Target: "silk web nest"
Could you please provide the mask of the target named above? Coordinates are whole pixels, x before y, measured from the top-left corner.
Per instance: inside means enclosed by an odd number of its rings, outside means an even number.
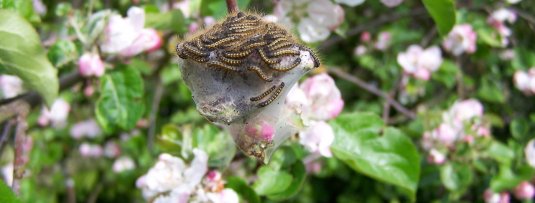
[[[192,93],[193,99],[200,114],[210,121],[224,127],[229,131],[238,147],[248,155],[267,162],[275,149],[286,139],[297,132],[298,123],[294,122],[296,115],[284,108],[285,97],[290,89],[304,74],[320,65],[319,61],[312,50],[298,43],[296,39],[283,27],[275,23],[263,20],[259,15],[239,12],[228,15],[225,20],[210,27],[196,34],[177,44],[176,49],[179,60],[182,76]],[[265,130],[265,126],[271,127],[274,131]]]

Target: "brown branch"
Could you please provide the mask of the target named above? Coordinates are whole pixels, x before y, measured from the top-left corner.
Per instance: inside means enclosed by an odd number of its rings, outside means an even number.
[[[391,96],[375,87],[375,86],[368,84],[359,78],[351,75],[340,69],[336,68],[331,68],[327,70],[333,74],[339,77],[355,84],[361,88],[371,93],[384,99],[398,111],[407,117],[411,119],[415,119],[416,118],[416,114],[411,111],[407,109],[395,100],[391,98]]]
[[[30,137],[26,135],[28,125],[26,121],[26,118],[30,110],[30,106],[26,103],[25,103],[20,106],[20,108],[15,110],[17,113],[17,124],[15,134],[15,148],[13,178],[12,186],[12,190],[17,194],[19,194],[21,181],[24,175],[25,167],[29,160],[29,154],[31,150],[32,146],[32,142]]]
[[[518,9],[512,8],[511,8],[513,11],[514,12],[519,16],[534,26],[535,26],[535,17],[528,12],[523,11]]]
[[[229,14],[232,13],[238,12],[239,10],[237,3],[237,1],[235,0],[226,0],[227,8]]]
[[[3,127],[2,133],[0,135],[0,156],[3,152],[3,151],[5,144],[8,139],[9,136],[11,132],[11,129],[14,124],[15,123],[11,120],[9,120],[4,122]]]

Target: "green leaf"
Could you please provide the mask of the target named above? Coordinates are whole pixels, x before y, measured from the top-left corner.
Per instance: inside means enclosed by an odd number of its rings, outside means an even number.
[[[281,200],[289,198],[295,196],[301,189],[304,183],[306,175],[306,170],[304,164],[300,161],[296,161],[292,166],[290,170],[291,175],[292,173],[293,180],[289,186],[283,192],[268,196],[268,198],[276,200]]]
[[[505,190],[512,189],[517,186],[520,182],[531,179],[535,173],[535,170],[529,166],[524,166],[515,171],[514,172],[508,164],[501,164],[498,175],[493,176],[490,183],[490,187],[493,191],[498,192]]]
[[[132,129],[143,114],[144,110],[143,94],[144,92],[143,85],[143,81],[139,73],[134,69],[130,67],[121,67],[120,70],[104,75],[101,79],[101,85],[100,90],[101,94],[96,104],[96,114],[97,120],[106,132],[112,132],[118,128],[125,130]]]
[[[494,140],[485,152],[486,153],[491,157],[497,161],[504,164],[508,164],[512,162],[515,156],[514,151],[503,144],[499,142]]]
[[[448,34],[455,24],[456,22],[456,15],[454,1],[452,0],[422,0],[424,5],[436,24],[440,35],[444,36]]]
[[[222,169],[229,165],[232,159],[235,155],[236,149],[234,142],[231,135],[227,134],[223,131],[212,125],[205,125],[204,128],[196,128],[193,134],[193,147],[202,149],[208,154],[209,160],[208,165],[211,167],[218,167]]]
[[[164,152],[169,153],[174,155],[178,155],[181,153],[179,153],[182,149],[183,141],[182,143],[183,136],[181,131],[176,125],[172,124],[167,124],[162,127],[161,133],[158,136],[156,140],[157,144],[161,147]]]
[[[411,198],[414,198],[419,179],[420,169],[420,159],[416,148],[410,139],[399,130],[392,128],[385,128],[382,135],[379,135],[384,122],[376,115],[365,113],[354,113],[340,116],[331,123],[336,135],[331,149],[335,157],[341,160],[358,172],[362,173],[375,179],[398,186],[411,194]]]
[[[513,120],[510,125],[510,131],[513,137],[519,141],[524,141],[524,142],[530,139],[531,138],[530,129],[530,122],[524,119],[517,118]]]
[[[432,75],[432,78],[444,84],[446,87],[451,88],[455,85],[457,72],[459,69],[457,65],[453,62],[450,60],[444,60],[444,61],[441,66],[436,73]]]
[[[26,85],[40,93],[48,105],[51,105],[57,96],[59,87],[56,70],[48,60],[43,49],[39,38],[33,27],[24,19],[14,12],[5,10],[0,10],[0,39],[0,73],[4,73],[16,75],[22,79]]]
[[[47,55],[49,60],[51,61],[54,66],[59,67],[63,66],[68,63],[72,61],[75,61],[78,57],[78,53],[76,47],[76,46],[72,41],[66,40],[59,40],[59,41],[55,43],[50,47]]]
[[[468,165],[464,165],[452,163],[449,163],[441,167],[440,175],[442,182],[446,188],[452,191],[461,192],[467,189],[472,181],[473,173]]]
[[[227,177],[225,186],[226,188],[230,188],[237,192],[240,197],[245,200],[247,200],[244,202],[255,203],[260,203],[260,199],[256,193],[245,181],[238,177],[230,176],[232,177]]]
[[[18,203],[20,201],[15,195],[11,189],[11,188],[6,185],[5,182],[0,180],[0,202]]]
[[[505,97],[504,89],[500,82],[493,79],[492,78],[484,77],[481,82],[481,86],[477,92],[477,96],[483,100],[490,102],[497,103],[505,103],[506,98]]]
[[[271,195],[283,192],[289,188],[291,184],[293,179],[292,175],[287,172],[283,171],[279,171],[275,170],[270,167],[266,166],[262,166],[258,171],[258,177],[257,181],[253,185],[254,190],[260,195]]]
[[[212,16],[217,19],[220,19],[227,15],[227,8],[226,3],[225,1],[215,0],[202,0],[201,3],[201,14],[204,16]],[[237,3],[240,10],[246,10],[246,9],[250,2],[250,0],[237,0]]]
[[[5,9],[17,12],[20,16],[24,17],[27,20],[31,22],[39,22],[40,18],[34,11],[33,5],[33,1],[31,0],[0,0],[0,9]]]
[[[169,30],[174,31],[179,33],[183,33],[186,31],[185,20],[184,16],[180,10],[172,10],[172,11],[164,13],[147,13],[146,16],[145,26],[147,27],[151,27],[155,28],[159,30]]]
[[[173,65],[167,66],[163,69],[162,70],[160,74],[160,78],[162,82],[164,85],[168,85],[174,82],[176,82],[180,80],[181,78],[181,73],[179,68],[177,68],[175,64],[171,64]]]

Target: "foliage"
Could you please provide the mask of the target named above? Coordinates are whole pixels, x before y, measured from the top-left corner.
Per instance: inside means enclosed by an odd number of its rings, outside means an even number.
[[[258,162],[236,148],[235,141],[223,127],[210,123],[197,112],[191,93],[182,78],[175,49],[178,42],[223,19],[228,12],[224,0],[72,1],[0,0],[0,114],[16,110],[2,108],[16,97],[33,92],[44,98],[44,105],[34,106],[27,118],[31,150],[26,160],[26,175],[20,180],[20,189],[18,198],[4,182],[0,183],[0,202],[62,202],[66,201],[125,202],[149,201],[153,198],[174,198],[186,194],[190,201],[231,201],[234,196],[244,202],[486,202],[532,201],[534,195],[535,159],[535,67],[534,2],[514,0],[424,0],[420,1],[384,0],[379,1],[347,0],[262,1],[237,0],[240,10],[271,15],[320,56],[322,65],[300,81],[284,104],[299,112],[298,125],[301,130],[279,146],[267,164]],[[0,179],[11,182],[16,145],[13,141],[17,119],[0,122]],[[260,123],[252,131],[265,133]],[[75,72],[76,81],[66,81]]]

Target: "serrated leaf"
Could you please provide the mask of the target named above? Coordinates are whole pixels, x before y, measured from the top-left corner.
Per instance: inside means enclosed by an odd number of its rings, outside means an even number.
[[[72,61],[75,61],[78,57],[78,53],[76,47],[76,46],[72,41],[66,40],[59,40],[59,41],[53,44],[49,49],[47,54],[48,58],[56,67],[60,67]]]
[[[5,73],[18,76],[32,89],[36,90],[44,99],[47,105],[51,105],[57,96],[59,87],[56,70],[48,60],[39,38],[33,27],[24,19],[15,12],[4,10],[0,10],[0,39],[0,73]]]
[[[238,177],[234,177],[232,176],[226,178],[226,182],[225,187],[230,188],[237,192],[241,198],[250,203],[260,203],[260,199],[256,193],[245,181]]]
[[[456,15],[454,1],[452,0],[422,0],[424,5],[436,24],[440,35],[443,36],[447,35],[456,23]]]
[[[397,129],[391,128],[386,128],[382,129],[382,136],[380,133],[383,122],[377,115],[366,113],[354,113],[342,115],[335,119],[331,124],[335,132],[335,140],[331,148],[334,156],[344,162],[356,171],[364,174],[378,180],[398,186],[410,193],[412,199],[414,197],[419,180],[420,168],[420,159],[416,148],[410,139]]]
[[[281,200],[286,199],[292,197],[298,193],[301,189],[304,183],[306,176],[306,170],[304,165],[301,161],[297,161],[291,166],[290,170],[291,176],[292,174],[293,179],[290,185],[283,192],[268,196],[268,198],[276,200]]]
[[[291,184],[293,179],[292,175],[287,172],[283,171],[278,171],[271,168],[267,166],[262,166],[258,171],[258,177],[257,181],[253,185],[254,190],[260,195],[271,195],[283,192],[289,188]]]
[[[144,91],[143,86],[143,81],[139,73],[135,69],[128,67],[121,67],[120,70],[104,75],[101,79],[101,85],[100,90],[101,94],[96,105],[96,114],[97,120],[106,132],[112,132],[116,129],[120,129],[127,130],[132,129],[143,114],[144,110],[143,95]]]

